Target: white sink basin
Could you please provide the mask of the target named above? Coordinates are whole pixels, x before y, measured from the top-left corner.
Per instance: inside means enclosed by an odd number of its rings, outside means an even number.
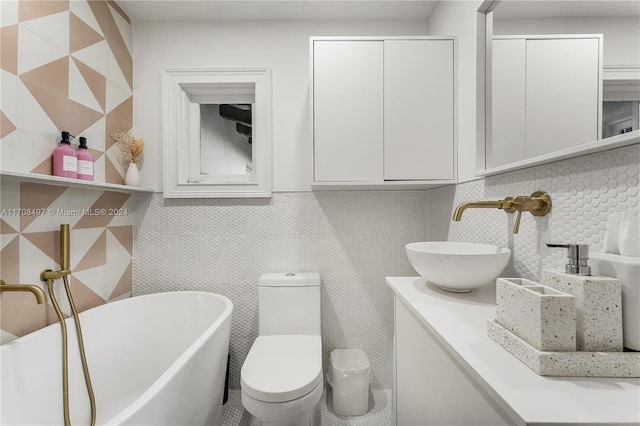
[[[444,290],[455,292],[468,292],[481,285],[494,281],[504,269],[508,262],[511,253],[510,249],[492,245],[460,242],[435,242],[419,242],[407,244],[406,249],[409,260],[413,267],[420,275]]]

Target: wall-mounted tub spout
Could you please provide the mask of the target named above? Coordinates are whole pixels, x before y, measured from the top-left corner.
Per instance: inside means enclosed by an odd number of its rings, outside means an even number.
[[[0,292],[28,292],[32,293],[35,297],[39,305],[45,303],[46,299],[44,291],[42,289],[35,285],[7,284],[4,280],[0,279]]]

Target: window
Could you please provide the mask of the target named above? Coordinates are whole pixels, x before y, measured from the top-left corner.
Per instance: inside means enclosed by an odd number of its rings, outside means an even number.
[[[163,85],[163,98],[164,194],[167,198],[271,197],[271,149],[270,74],[268,69],[175,69],[165,71]]]

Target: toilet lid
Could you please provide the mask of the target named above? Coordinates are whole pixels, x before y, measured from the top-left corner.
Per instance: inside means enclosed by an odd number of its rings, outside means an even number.
[[[268,402],[281,402],[290,401],[301,397],[312,391],[322,381],[322,345],[320,336],[292,335],[280,336],[259,336],[255,341],[241,369],[241,381],[242,391],[257,400]]]

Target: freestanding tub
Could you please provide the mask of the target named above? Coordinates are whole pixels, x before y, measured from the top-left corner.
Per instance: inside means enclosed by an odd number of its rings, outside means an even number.
[[[97,405],[97,425],[206,425],[218,423],[222,405],[233,304],[225,296],[202,292],[170,292],[134,297],[96,307],[80,314],[87,358]],[[0,425],[63,425],[60,327],[57,323],[0,346],[1,374]],[[68,317],[70,418],[73,425],[85,425],[90,423],[90,406],[82,372],[73,319]]]

